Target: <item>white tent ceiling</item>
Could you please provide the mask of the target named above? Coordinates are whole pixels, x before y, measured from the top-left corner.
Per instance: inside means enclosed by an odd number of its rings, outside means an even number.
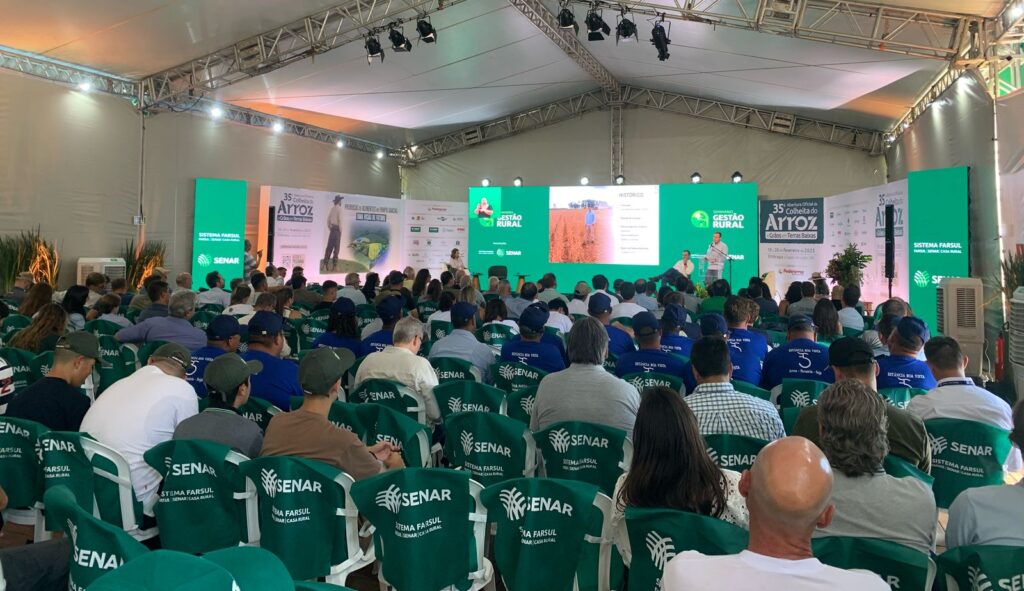
[[[435,45],[416,45],[410,54],[394,54],[383,36],[387,59],[368,67],[361,43],[351,43],[316,57],[222,88],[215,98],[393,145],[419,141],[456,128],[498,117],[597,87],[597,83],[505,0],[466,0],[431,15],[440,37]],[[854,126],[883,129],[893,124],[912,104],[944,65],[940,61],[688,22],[673,22],[671,60],[659,63],[649,42],[649,24],[637,17],[641,43],[585,42],[587,48],[622,83],[791,112]],[[339,0],[274,1],[270,0],[54,0],[46,2],[0,0],[5,22],[0,31],[1,45],[134,78],[144,77],[337,4]],[[881,3],[994,17],[1003,4],[998,0],[886,0]],[[406,35],[416,37],[407,24]]]

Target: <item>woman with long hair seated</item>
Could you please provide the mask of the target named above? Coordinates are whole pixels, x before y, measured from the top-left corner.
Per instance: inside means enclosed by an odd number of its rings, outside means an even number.
[[[612,529],[615,541],[627,565],[631,562],[631,551],[625,525],[624,512],[626,507],[663,508],[690,512],[721,519],[744,528],[748,527],[749,516],[744,499],[738,491],[739,473],[719,468],[709,456],[695,416],[678,392],[666,387],[653,387],[643,391],[632,438],[634,447],[631,469],[618,479],[613,496]]]
[[[817,337],[820,342],[830,342],[843,336],[843,329],[837,312],[830,299],[822,299],[817,302],[815,306],[812,319],[817,329]]]
[[[493,324],[502,324],[507,326],[513,330],[517,335],[519,332],[519,327],[516,322],[507,318],[508,314],[507,307],[505,303],[499,299],[493,299],[485,304],[484,311],[484,322],[482,326],[487,326]]]
[[[45,305],[52,302],[54,290],[49,284],[40,282],[32,285],[17,310],[18,314],[30,317],[34,317],[37,312]]]
[[[67,332],[68,326],[68,314],[60,304],[48,303],[39,308],[35,317],[29,325],[19,331],[11,340],[8,346],[29,351],[36,354],[47,351],[53,350],[57,340]]]
[[[362,354],[362,347],[355,306],[351,299],[339,296],[331,306],[326,331],[312,342],[314,348],[324,347],[339,348],[350,349],[357,358]]]

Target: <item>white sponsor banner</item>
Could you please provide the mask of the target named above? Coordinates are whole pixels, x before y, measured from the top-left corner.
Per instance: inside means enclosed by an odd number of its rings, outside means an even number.
[[[405,206],[404,226],[405,264],[416,269],[428,268],[435,277],[443,271],[453,249],[459,249],[465,262],[467,255],[468,231],[467,226],[468,202],[428,201],[409,200],[404,202]]]
[[[1002,206],[1002,221],[1003,227],[999,230],[1004,239],[1004,250],[1010,252],[1019,252],[1024,251],[1024,215],[1020,212],[1024,212],[1024,169],[1014,173],[1001,175],[999,180],[1000,184],[1000,199]]]

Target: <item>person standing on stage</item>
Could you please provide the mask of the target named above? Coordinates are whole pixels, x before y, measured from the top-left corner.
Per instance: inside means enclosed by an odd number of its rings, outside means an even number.
[[[713,242],[709,245],[705,258],[707,264],[707,268],[705,276],[705,285],[709,285],[716,280],[721,279],[725,262],[729,258],[727,244],[723,242],[721,232],[715,232],[713,235]]]
[[[339,206],[344,197],[336,195],[333,201],[333,205],[328,214],[327,219],[327,223],[329,234],[323,262],[322,263],[323,270],[328,270],[328,261],[332,261],[330,270],[337,270],[337,267],[341,238],[342,208]]]
[[[681,274],[689,279],[694,270],[694,264],[691,258],[691,254],[689,250],[682,250],[682,258],[672,267]]]
[[[593,237],[593,227],[596,221],[596,214],[593,206],[588,205],[586,214],[585,215],[585,229],[584,244],[590,242],[594,242]]]

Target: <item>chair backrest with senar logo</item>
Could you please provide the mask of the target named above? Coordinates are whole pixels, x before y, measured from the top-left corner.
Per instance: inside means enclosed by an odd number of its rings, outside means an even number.
[[[867,538],[847,537],[824,537],[814,539],[812,545],[813,553],[822,563],[841,569],[860,569],[876,573],[895,591],[910,589],[930,590],[936,573],[936,567],[927,554],[891,541]]]
[[[712,459],[719,467],[739,472],[750,469],[760,450],[769,443],[759,439],[744,436],[727,434],[713,434],[703,436],[708,452]]]
[[[1004,477],[1003,465],[1011,449],[1011,443],[1008,438],[1008,431],[979,422],[955,419],[931,419],[924,422],[931,446],[933,484],[937,505],[941,508],[948,508],[958,494],[969,488],[1001,484]]]
[[[429,321],[428,340],[432,341],[436,341],[452,333],[454,330],[453,324],[449,321],[437,320]]]
[[[488,412],[504,414],[506,401],[504,392],[500,389],[470,380],[452,381],[434,387],[433,392],[441,412],[442,418],[446,418],[455,413],[469,411]]]
[[[646,388],[659,387],[667,387],[677,392],[685,392],[685,385],[682,378],[657,372],[638,372],[622,376],[622,379],[630,383],[636,387],[639,392],[643,392]]]
[[[4,516],[9,522],[34,526],[34,541],[41,541],[47,538],[42,509],[43,489],[43,477],[40,438],[50,430],[42,424],[27,420],[5,417],[0,417],[0,465],[0,486],[8,497],[8,509]]]
[[[508,393],[513,393],[532,386],[537,386],[548,373],[520,362],[498,361],[492,367],[492,377],[494,386]]]
[[[1018,590],[1024,588],[1024,546],[960,546],[942,553],[936,560],[945,578],[947,591],[975,591]]]
[[[97,391],[97,396],[114,383],[130,375],[136,370],[137,362],[135,352],[130,348],[121,344],[112,336],[103,335],[98,337],[101,357],[109,367],[103,367],[98,364],[94,367],[99,375],[99,385]]]
[[[544,589],[550,591],[570,591],[591,587],[584,582],[589,579],[598,583],[592,586],[601,591],[608,591],[608,571],[611,552],[610,544],[606,542],[595,572],[585,573],[580,571],[586,566],[585,550],[588,545],[599,545],[611,536],[605,536],[606,519],[600,505],[611,506],[611,501],[592,484],[574,481],[544,478],[518,478],[490,486],[481,493],[481,501],[487,509],[489,521],[495,524],[494,559],[506,589],[513,591]]]
[[[512,340],[517,334],[514,328],[507,325],[499,323],[484,325],[476,331],[477,340],[491,347],[496,353],[500,354],[501,349],[504,344]]]
[[[425,425],[383,405],[371,404],[355,404],[356,410],[359,421],[363,428],[363,440],[370,446],[382,441],[388,441],[400,449],[405,465],[412,467],[429,467],[431,463],[431,431]]]
[[[189,319],[190,323],[195,327],[205,331],[208,329],[209,325],[220,313],[206,310],[202,310],[194,313]]]
[[[462,590],[480,590],[493,579],[493,568],[484,557],[487,511],[480,501],[481,485],[472,480],[468,472],[439,468],[408,468],[388,472],[354,483],[351,494],[360,512],[374,527],[377,557],[381,562],[380,581],[403,591],[432,591],[452,587]]]
[[[475,480],[486,486],[510,479],[533,476],[536,468],[536,446],[528,427],[519,421],[494,413],[469,411],[450,415],[445,421],[446,432],[445,455],[453,467],[461,468],[470,472]]]
[[[230,572],[221,566],[207,559],[176,551],[160,549],[140,555],[113,571],[103,575],[88,587],[89,591],[137,591],[143,589],[147,591],[239,591],[239,589],[262,591],[259,587],[240,586]]]
[[[293,321],[293,325],[298,335],[299,350],[302,351],[312,349],[315,340],[326,332],[327,325],[325,321],[309,318],[304,318]]]
[[[0,338],[4,341],[9,341],[15,333],[30,325],[32,320],[31,317],[19,314],[10,314],[0,322]]]
[[[167,343],[167,341],[159,341],[148,341],[141,346],[138,350],[137,357],[140,368],[147,365],[149,358],[158,348]]]
[[[538,387],[536,385],[506,394],[506,399],[505,412],[509,417],[529,425],[530,424]]]
[[[252,421],[264,432],[273,416],[283,411],[268,401],[254,397],[250,397],[247,402],[238,409],[239,414]],[[210,403],[208,398],[199,400],[199,411],[201,412],[207,408]],[[302,397],[293,397],[292,404],[296,401],[301,405]]]
[[[935,479],[930,475],[922,471],[914,465],[902,458],[893,454],[889,454],[884,458],[883,467],[884,471],[889,475],[899,478],[912,477],[924,482],[927,486],[932,487]]]
[[[661,581],[666,564],[679,553],[692,550],[707,555],[723,555],[736,554],[746,548],[749,540],[749,531],[719,519],[694,513],[665,509],[626,507],[624,514],[626,526],[632,552],[628,591],[660,591],[662,587]]]
[[[543,459],[543,476],[583,481],[597,485],[603,494],[612,495],[617,478],[628,469],[632,459],[632,445],[623,430],[599,424],[576,421],[562,421],[554,424],[535,434],[536,443]]]
[[[371,403],[384,406],[400,413],[422,424],[426,424],[426,406],[424,398],[416,391],[398,382],[384,379],[368,379],[360,383],[351,393],[348,397],[349,401],[362,404]]]
[[[781,386],[781,390],[778,399],[778,404],[781,408],[798,407],[806,407],[816,404],[821,392],[825,390],[830,384],[814,380],[808,380],[789,378],[784,378]]]
[[[904,387],[898,387],[894,388],[884,388],[879,390],[879,394],[890,404],[898,408],[905,409],[913,397],[923,395],[927,393],[927,389]]]
[[[33,381],[33,376],[32,363],[35,357],[33,353],[26,350],[10,347],[2,347],[0,350],[0,358],[6,361],[13,371],[13,378],[14,392],[16,393],[28,387]],[[0,400],[0,405],[6,406],[7,400]]]
[[[88,322],[87,321],[84,327],[84,331],[92,333],[98,337],[105,336],[113,336],[123,327],[117,323],[105,320],[96,319]]]
[[[379,317],[374,306],[369,304],[356,305],[356,314],[358,327],[360,331],[371,324]]]
[[[473,366],[470,362],[460,359],[451,357],[436,357],[429,360],[432,366],[440,384],[444,384],[455,381],[482,381],[482,377],[478,369]]]
[[[54,351],[43,351],[35,356],[30,363],[30,367],[32,371],[32,382],[37,381],[48,374],[53,365],[54,355]]]
[[[732,383],[735,390],[764,400],[769,401],[771,397],[771,392],[748,382],[740,380],[733,380]]]

